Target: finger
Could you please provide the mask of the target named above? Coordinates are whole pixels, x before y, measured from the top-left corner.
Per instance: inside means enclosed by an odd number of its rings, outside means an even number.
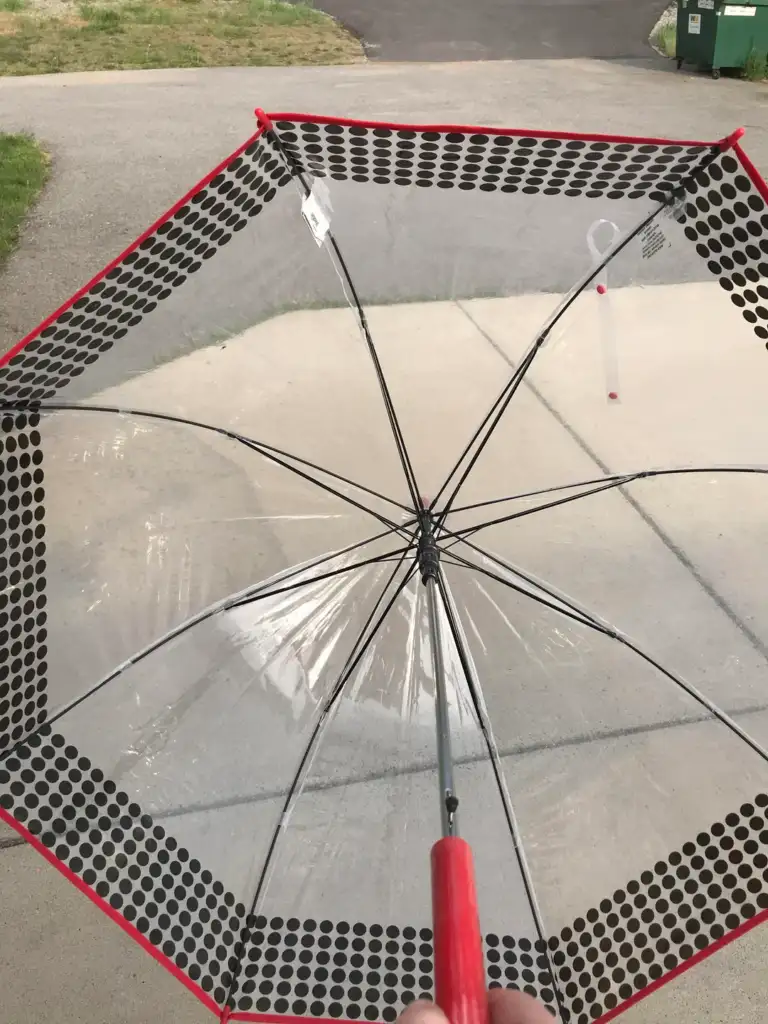
[[[449,1024],[445,1014],[435,1004],[425,1000],[417,1000],[409,1005],[403,1012],[398,1019],[397,1024]]]
[[[552,1017],[546,1008],[540,1003],[527,994],[517,991],[500,988],[490,989],[489,996],[490,1024],[552,1024]]]

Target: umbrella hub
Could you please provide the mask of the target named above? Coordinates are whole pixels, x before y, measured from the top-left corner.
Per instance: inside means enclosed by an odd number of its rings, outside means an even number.
[[[436,519],[429,509],[423,509],[419,514],[418,560],[421,577],[424,584],[431,579],[437,581],[440,567],[439,558],[439,550],[435,535]]]

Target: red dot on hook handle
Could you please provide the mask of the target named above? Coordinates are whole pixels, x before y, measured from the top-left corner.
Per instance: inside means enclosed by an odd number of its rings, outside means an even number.
[[[611,400],[617,400],[618,398],[618,393],[613,391],[612,391],[608,393],[608,398]]]
[[[596,289],[597,293],[601,295],[605,294],[607,291],[607,287],[603,284],[597,284]]]

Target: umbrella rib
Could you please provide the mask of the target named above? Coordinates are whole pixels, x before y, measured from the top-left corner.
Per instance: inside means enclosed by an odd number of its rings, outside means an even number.
[[[411,461],[389,389],[372,336],[364,309],[348,268],[334,234],[329,227],[327,233],[331,248],[338,264],[337,268],[350,290],[360,326],[377,378],[403,471],[414,508],[420,508],[419,491]],[[292,154],[286,150],[275,127],[268,128],[268,135],[272,138],[279,153],[292,175],[299,181],[304,191],[305,198],[311,195],[312,190],[302,167]]]
[[[479,445],[452,492],[441,515],[441,521],[450,509],[459,491],[485,447],[538,352],[553,329],[585,289],[630,242],[670,205],[676,195],[719,154],[719,149],[713,148],[699,162],[686,178],[679,182],[674,192],[670,192],[649,215],[645,217],[615,245],[610,247],[606,254],[581,280],[572,290],[533,341],[522,361],[514,371],[511,378],[465,448],[437,494],[430,507],[434,508],[439,498],[446,489],[474,444],[480,439]]]
[[[463,562],[465,567],[481,573],[534,601],[618,642],[633,652],[685,692],[745,743],[768,764],[768,751],[749,734],[726,712],[693,685],[664,666],[614,626],[602,622],[591,613],[581,608],[570,599],[485,551],[474,545],[465,541],[472,548],[484,557],[495,563],[541,591],[554,601],[559,602],[559,606],[487,569],[453,552],[453,558]]]
[[[407,512],[412,511],[408,506],[315,463],[227,428],[167,413],[114,406],[72,403],[41,403],[31,406],[4,403],[0,405],[0,412],[14,410],[27,412],[40,410],[58,412],[68,411],[108,413],[140,417],[190,426],[212,432],[244,445],[264,457],[359,509],[366,512],[388,525],[392,525],[390,520],[325,483],[281,460],[288,458],[358,489]]]
[[[359,562],[352,565],[329,571],[307,580],[303,580],[285,587],[281,587],[251,596],[245,596],[227,605],[225,610],[241,607],[262,599],[278,595],[331,578],[370,565],[389,561],[398,556],[404,556],[416,546],[415,542],[405,547],[384,553]]]
[[[500,760],[510,757],[517,757],[548,750],[572,747],[609,740],[699,724],[711,720],[708,711],[654,723],[580,734],[555,741],[537,741],[499,749]],[[437,760],[402,763],[384,770],[373,770],[367,773],[338,777],[332,781],[307,783],[302,792],[323,792],[386,779],[436,771]],[[166,808],[152,812],[153,820],[160,821],[191,814],[251,805],[284,797],[287,790],[282,788],[235,796],[215,801]],[[487,754],[457,755],[454,762],[455,767],[481,764],[488,760]],[[735,716],[747,716],[764,713],[768,708],[768,703],[758,703],[736,709],[731,713]],[[0,852],[4,844],[0,839]]]
[[[49,727],[87,700],[132,667],[163,646],[195,626],[219,613],[279,594],[284,593],[390,559],[393,555],[406,554],[412,549],[413,545],[354,563],[280,588],[267,589],[275,583],[289,578],[341,555],[346,554],[387,536],[394,531],[390,530],[293,570],[288,574],[267,583],[260,583],[255,587],[218,601],[181,623],[116,667],[86,692],[62,707],[59,711],[45,719],[41,724],[0,755],[0,761],[11,754],[14,749]]]
[[[547,960],[556,1002],[563,1021],[566,1017],[554,967],[549,955],[544,921],[536,896],[532,877],[524,849],[521,835],[501,763],[499,752],[482,695],[481,685],[475,673],[447,580],[441,568],[438,575],[438,586],[448,622],[488,754],[501,800],[523,882],[524,888],[543,953]]]
[[[622,474],[616,473],[593,479],[557,485],[489,500],[452,508],[451,513],[456,514],[473,510],[578,487],[588,487],[602,483],[615,482],[616,486],[621,486],[625,483],[640,479],[680,474],[718,473],[729,474],[741,473],[750,474],[768,474],[768,467],[752,466],[716,465],[712,466],[697,466],[635,471]],[[481,529],[488,525],[493,525],[491,521],[467,529]],[[530,511],[537,511],[551,506],[542,505]],[[587,496],[595,491],[588,491],[578,496]]]
[[[523,509],[507,515],[478,524],[456,530],[455,535],[461,538],[465,538],[485,528],[507,522],[549,509],[563,505],[601,492],[619,487],[623,484],[633,481],[638,476],[626,476],[610,480],[588,490],[556,499],[531,508]]]
[[[608,482],[608,480],[618,479],[629,474],[613,474],[596,478],[564,484],[556,485],[531,491],[496,498],[451,508],[451,514],[455,515],[461,513],[504,503],[553,493],[571,488],[592,486],[598,484]]]
[[[689,467],[639,471],[626,477],[612,476],[606,477],[612,484],[576,495],[568,500],[616,487],[630,506],[661,541],[669,551],[692,576],[699,586],[761,655],[768,660],[768,648],[756,633],[737,613],[728,602],[702,574],[684,553],[645,510],[639,500],[624,489],[624,485],[638,479],[668,475],[715,472],[764,474],[768,473],[768,468],[756,466],[715,466],[711,467]],[[520,512],[470,527],[463,528],[452,535],[466,538],[484,528],[519,517]],[[524,514],[552,507],[552,502],[533,509],[525,510]],[[601,465],[594,453],[585,448],[592,459]],[[450,551],[455,541],[444,549]],[[449,536],[451,531],[444,531]]]
[[[231,978],[224,1004],[224,1013],[236,990],[242,965],[255,923],[255,915],[264,889],[281,832],[312,760],[318,744],[330,720],[330,716],[347,683],[390,612],[415,573],[419,561],[416,556],[373,626],[371,626],[388,590],[396,578],[408,553],[406,549],[389,577],[353,645],[344,667],[335,685],[321,707],[317,720],[308,738],[287,792],[262,865],[254,896],[241,933],[240,945],[241,951]]]
[[[419,490],[412,464],[387,382],[384,374],[363,307],[337,242],[332,232],[329,232],[330,243],[352,294],[361,327],[374,368],[387,412],[395,442],[414,508],[420,507]]]
[[[596,266],[585,275],[534,339],[522,361],[514,371],[511,378],[487,415],[478,428],[446,479],[433,503],[433,506],[446,489],[475,442],[479,441],[476,449],[460,476],[441,514],[441,519],[447,515],[457,495],[493,434],[509,404],[517,391],[533,361],[553,329],[585,289],[620,252],[644,229],[667,208],[669,200],[665,199],[658,207],[645,217],[616,245],[612,247]]]
[[[600,626],[597,622],[582,616],[578,609],[570,610],[566,605],[562,606],[556,603],[557,598],[551,602],[537,595],[533,595],[527,589],[512,582],[462,556],[453,548],[450,553],[456,567],[472,569],[504,585],[523,596],[529,597],[551,610],[561,613],[583,625],[590,626],[607,635],[612,635],[608,628]],[[461,542],[468,543],[462,538],[458,538]]]

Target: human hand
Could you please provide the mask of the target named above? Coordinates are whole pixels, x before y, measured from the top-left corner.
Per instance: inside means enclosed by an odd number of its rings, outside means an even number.
[[[501,988],[494,988],[489,991],[488,998],[490,1024],[552,1024],[552,1017],[542,1004],[527,994],[518,991]],[[397,1024],[449,1024],[445,1014],[433,1003],[420,999],[410,1004],[399,1017]]]

